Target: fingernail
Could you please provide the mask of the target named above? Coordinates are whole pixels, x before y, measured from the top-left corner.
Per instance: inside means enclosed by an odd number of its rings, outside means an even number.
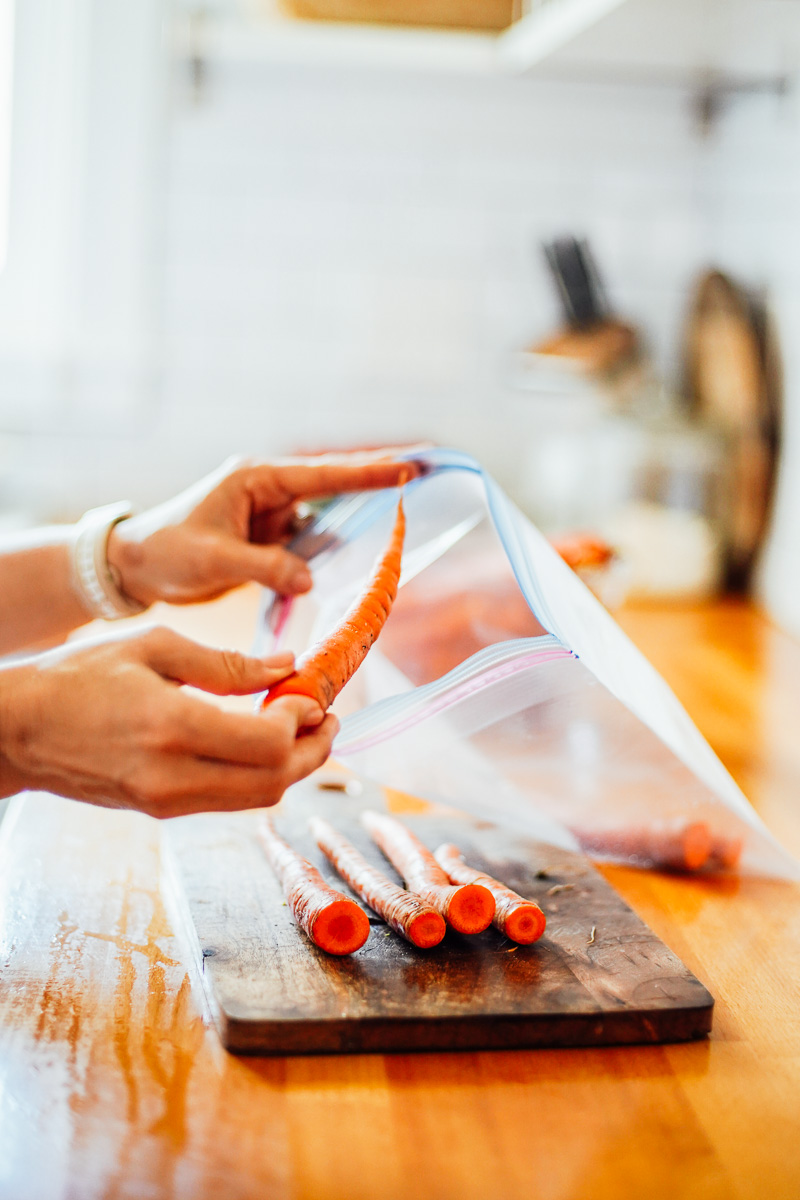
[[[324,719],[324,714],[318,703],[312,701],[306,709],[304,713],[303,719],[307,724],[316,726],[321,724]]]
[[[293,651],[284,651],[274,654],[263,656],[263,660],[268,666],[275,667],[289,666],[293,665],[295,657]]]

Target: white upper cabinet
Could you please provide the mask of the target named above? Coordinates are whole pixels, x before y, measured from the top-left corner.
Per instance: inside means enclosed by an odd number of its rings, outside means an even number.
[[[174,47],[179,56],[228,60],[294,61],[418,69],[520,73],[528,71],[590,76],[703,83],[722,78],[736,82],[759,81],[783,77],[800,69],[800,0],[531,0],[518,18],[506,30],[492,31],[296,19],[287,15],[274,0],[218,0],[216,6],[185,0],[178,8],[174,29]]]

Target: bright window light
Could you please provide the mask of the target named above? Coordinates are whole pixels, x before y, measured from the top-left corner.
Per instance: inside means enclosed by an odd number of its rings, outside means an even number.
[[[7,254],[10,183],[11,118],[12,111],[13,43],[13,30],[14,0],[0,0],[0,273],[4,268]]]

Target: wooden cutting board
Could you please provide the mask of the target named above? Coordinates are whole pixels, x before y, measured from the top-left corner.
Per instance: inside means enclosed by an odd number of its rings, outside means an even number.
[[[242,1053],[293,1054],[598,1045],[689,1040],[707,1035],[711,1027],[713,997],[583,857],[464,816],[432,813],[402,818],[432,849],[445,840],[456,841],[471,863],[539,902],[549,919],[545,936],[532,947],[516,947],[493,929],[471,938],[449,931],[440,946],[424,952],[409,946],[370,912],[372,933],[360,952],[336,959],[318,950],[295,925],[255,836],[257,813],[192,816],[167,823],[167,883],[177,921],[190,939],[215,1023],[226,1048]],[[382,791],[367,788],[361,800],[321,791],[311,780],[292,789],[276,812],[277,829],[346,893],[305,830],[310,813],[324,815],[390,876],[397,878],[361,828],[357,816],[364,807],[386,809]]]

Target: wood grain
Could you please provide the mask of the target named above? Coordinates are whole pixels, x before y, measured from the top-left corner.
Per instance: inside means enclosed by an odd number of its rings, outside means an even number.
[[[145,818],[33,797],[0,834],[0,1192],[4,1200],[314,1200],[475,1200],[501,1196],[506,1200],[791,1200],[800,1194],[800,887],[768,881],[688,879],[615,867],[603,872],[636,911],[716,996],[714,1030],[707,1041],[671,1045],[415,1054],[246,1058],[226,1054],[204,1017],[202,990],[191,985],[194,968],[167,917],[160,882],[159,826]],[[641,608],[621,613],[619,619],[677,692],[772,829],[796,853],[800,853],[800,738],[800,647],[745,605],[725,604],[694,608]],[[246,649],[254,625],[258,594],[245,590],[213,606],[155,614],[179,629]]]
[[[289,16],[307,20],[334,21],[426,27],[445,27],[469,30],[501,30],[507,28],[519,15],[521,8],[519,0],[281,0],[281,7]]]
[[[421,951],[409,945],[374,915],[369,941],[350,957],[335,959],[316,948],[293,921],[277,879],[267,865],[256,835],[258,814],[196,816],[167,823],[176,893],[221,1038],[228,1049],[250,1053],[301,1053],[571,1046],[688,1040],[706,1035],[711,1026],[712,996],[580,855],[518,837],[506,828],[432,813],[404,819],[431,850],[444,841],[457,841],[470,862],[540,904],[548,917],[548,932],[535,946],[518,947],[493,929],[467,938],[450,931],[435,951]],[[401,883],[358,821],[363,808],[385,808],[384,790],[367,785],[359,802],[321,791],[312,778],[292,790],[276,814],[277,830],[338,889],[353,895],[316,848],[307,828],[310,815],[323,815],[345,834],[371,863]]]

